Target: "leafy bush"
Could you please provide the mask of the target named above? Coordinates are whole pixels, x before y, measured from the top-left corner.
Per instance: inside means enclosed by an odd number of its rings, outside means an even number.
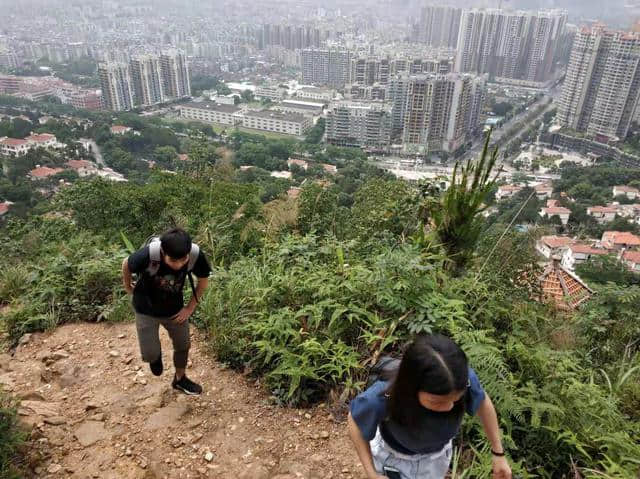
[[[0,389],[0,477],[4,479],[18,479],[23,476],[20,473],[18,466],[21,447],[26,438],[27,434],[21,430],[18,424],[15,403]]]

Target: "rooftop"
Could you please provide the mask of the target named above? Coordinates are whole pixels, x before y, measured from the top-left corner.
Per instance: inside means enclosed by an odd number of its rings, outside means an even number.
[[[295,113],[284,113],[276,111],[270,110],[262,110],[260,111],[250,111],[245,114],[246,118],[254,117],[261,118],[270,118],[275,120],[279,120],[293,122],[302,123],[305,119],[304,115]]]
[[[43,134],[31,134],[28,138],[27,136],[26,140],[38,143],[47,142],[47,141],[56,140],[56,139],[55,135],[50,134],[46,133],[41,133]]]
[[[622,259],[626,261],[638,264],[640,264],[640,251],[625,251],[622,256]]]
[[[596,213],[616,213],[617,211],[618,210],[614,207],[608,206],[594,206],[588,208],[588,212],[590,211]]]
[[[241,110],[240,108],[234,105],[220,104],[214,102],[208,101],[204,101],[200,102],[190,102],[186,104],[180,106],[180,108],[192,108],[209,111],[216,111],[228,113],[235,113]]]
[[[552,216],[554,215],[569,214],[571,213],[571,210],[567,208],[556,206],[552,206],[550,207],[542,208],[542,211],[546,214]]]
[[[574,244],[569,246],[569,248],[573,253],[582,254],[601,255],[605,255],[609,253],[606,249],[597,249],[591,246],[582,244]]]
[[[634,246],[640,246],[640,237],[633,234],[629,232],[607,231],[603,233],[602,242],[609,242],[613,244],[627,245]]]
[[[46,166],[44,167],[38,167],[34,169],[29,172],[30,176],[37,178],[46,178],[54,175],[63,171],[65,171],[61,168],[51,168]]]
[[[558,261],[553,261],[545,270],[540,278],[542,293],[544,299],[554,304],[558,309],[567,310],[572,310],[576,308],[591,297],[593,291],[583,282],[579,278],[562,267]]]
[[[297,103],[290,103],[292,102],[287,103],[283,101],[279,104],[278,104],[274,107],[287,108],[294,108],[300,110],[311,111],[315,111],[321,108],[321,106],[316,106],[307,104]]]
[[[28,144],[28,141],[24,140],[25,139],[6,138],[2,138],[1,140],[0,138],[0,143],[9,146],[16,147],[23,146]]]
[[[544,236],[540,238],[540,241],[551,248],[557,248],[569,245],[575,242],[573,239],[568,237],[562,236],[550,235],[552,236]]]
[[[86,160],[70,160],[66,162],[68,166],[75,170],[83,168],[90,168],[92,165],[92,163]]]

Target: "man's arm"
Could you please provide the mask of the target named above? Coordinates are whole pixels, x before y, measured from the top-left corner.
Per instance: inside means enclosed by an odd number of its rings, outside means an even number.
[[[208,285],[208,277],[203,278],[197,278],[197,283],[195,293],[195,295],[192,295],[190,302],[187,306],[192,312],[196,307]]]
[[[503,455],[504,451],[500,436],[500,431],[496,412],[493,404],[489,396],[485,394],[485,398],[480,405],[477,411],[477,414],[481,421],[486,435],[491,445],[492,451]],[[512,476],[511,470],[505,457],[493,455],[493,477],[496,479],[510,479]]]
[[[125,290],[128,294],[133,294],[134,285],[132,279],[132,274],[129,268],[128,262],[128,258],[125,258],[122,263],[122,276],[123,286]]]

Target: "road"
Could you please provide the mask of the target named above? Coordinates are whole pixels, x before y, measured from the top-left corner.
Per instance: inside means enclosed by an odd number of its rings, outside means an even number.
[[[90,145],[93,153],[95,157],[96,161],[97,164],[102,166],[105,167],[106,165],[103,159],[99,146],[94,141],[90,139],[82,138],[82,141],[84,141]]]
[[[553,100],[558,97],[560,93],[560,89],[556,86],[546,93],[538,100],[532,104],[527,109],[509,120],[500,128],[492,132],[491,145],[495,144],[510,130],[512,126],[525,119],[530,113],[541,105],[548,104],[547,108],[540,112],[532,121],[522,126],[524,127],[512,138],[520,137],[530,126],[538,118],[548,111],[553,107]],[[472,148],[463,155],[464,160],[475,157],[480,153],[484,144],[484,138],[475,138]]]

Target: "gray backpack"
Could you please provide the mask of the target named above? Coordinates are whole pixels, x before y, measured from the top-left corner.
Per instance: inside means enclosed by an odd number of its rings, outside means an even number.
[[[162,261],[161,254],[161,242],[159,236],[152,236],[146,241],[144,246],[149,246],[149,251],[150,261],[146,271],[147,274],[152,277],[156,275],[160,267]],[[192,243],[187,268],[187,273],[194,297],[198,300],[193,280],[191,273],[199,256],[200,250],[199,246],[195,243]]]

